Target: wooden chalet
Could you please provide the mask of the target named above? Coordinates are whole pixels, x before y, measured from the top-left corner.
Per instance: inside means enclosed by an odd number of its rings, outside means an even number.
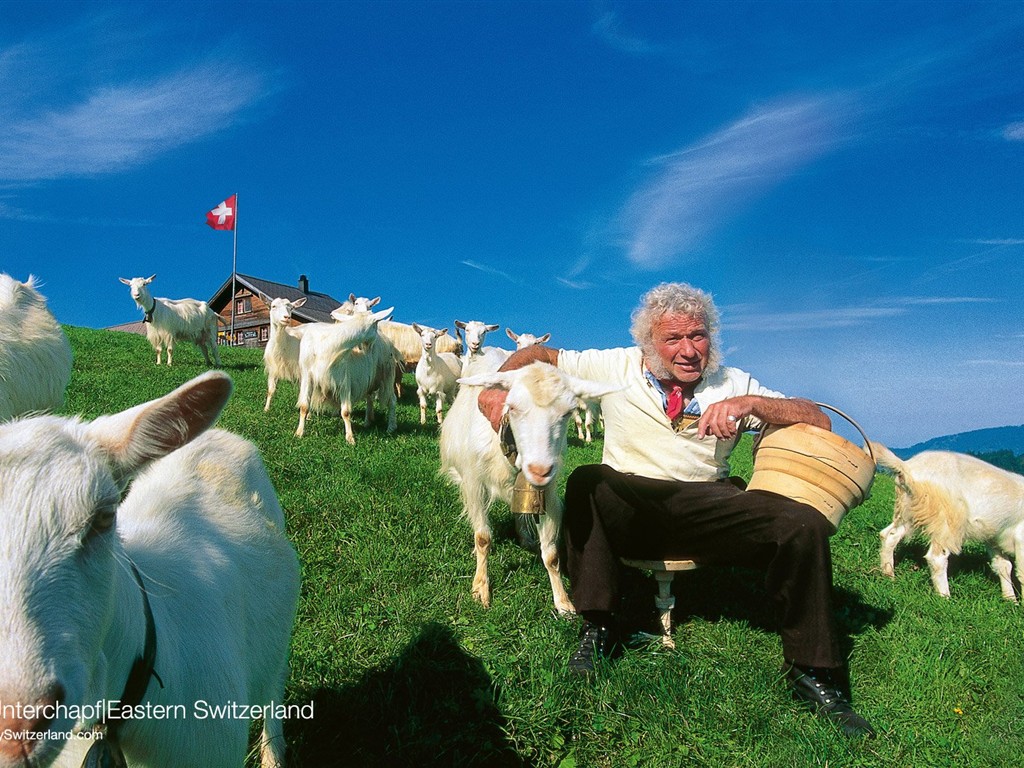
[[[297,286],[284,284],[236,273],[234,283],[235,289],[232,297],[232,280],[230,276],[208,301],[209,306],[224,320],[219,333],[219,343],[235,346],[265,347],[269,339],[270,329],[269,311],[272,299],[283,298],[293,301],[305,297],[307,302],[292,313],[293,325],[311,322],[334,322],[329,313],[343,303],[326,294],[309,290],[309,282],[306,275],[300,275]],[[233,334],[231,339],[232,317],[232,303],[234,307]]]

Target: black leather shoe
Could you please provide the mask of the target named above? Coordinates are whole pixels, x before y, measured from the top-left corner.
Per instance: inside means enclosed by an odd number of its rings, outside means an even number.
[[[795,698],[811,705],[819,715],[825,716],[832,720],[846,736],[874,738],[876,734],[869,722],[854,711],[849,701],[849,697],[835,680],[831,671],[824,668],[802,667],[787,663],[785,670],[785,678]]]
[[[581,676],[588,677],[593,675],[599,659],[610,659],[617,655],[621,648],[617,638],[617,634],[612,628],[600,625],[585,620],[580,632],[578,647],[569,659],[568,667],[571,672]]]

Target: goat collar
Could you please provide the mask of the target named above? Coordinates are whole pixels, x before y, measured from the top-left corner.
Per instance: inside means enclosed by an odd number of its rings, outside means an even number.
[[[142,702],[151,677],[155,677],[162,689],[163,683],[154,668],[157,646],[155,624],[147,592],[141,576],[135,564],[129,561],[133,575],[141,593],[145,618],[145,639],[142,654],[135,659],[117,706],[109,708],[95,727],[103,732],[103,738],[96,740],[90,748],[82,764],[82,768],[126,768],[126,762],[119,741],[119,727],[123,722],[132,720],[132,711]]]
[[[501,450],[503,454],[510,464],[515,468],[518,457],[518,451],[514,435],[511,428],[507,411],[502,416],[498,431],[498,437]]]
[[[153,302],[151,307],[147,310],[140,303],[140,307],[144,309],[144,323],[150,323],[152,322],[154,310],[155,310],[156,302],[155,298],[151,297]]]

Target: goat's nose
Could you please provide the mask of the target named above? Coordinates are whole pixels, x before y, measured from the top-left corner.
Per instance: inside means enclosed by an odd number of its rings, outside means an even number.
[[[56,705],[64,696],[64,690],[59,684],[55,684],[36,702],[23,702],[0,691],[0,758],[11,760],[26,760],[38,745],[41,735],[46,731],[56,715]]]
[[[528,475],[532,478],[531,482],[536,485],[545,485],[552,479],[553,471],[553,464],[528,463],[526,467]]]

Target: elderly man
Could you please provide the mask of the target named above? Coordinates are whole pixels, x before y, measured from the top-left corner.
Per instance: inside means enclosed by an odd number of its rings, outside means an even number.
[[[596,659],[611,656],[619,646],[614,612],[620,599],[620,557],[651,559],[693,558],[706,565],[753,566],[764,571],[766,590],[778,613],[785,662],[784,677],[796,697],[810,704],[851,736],[875,736],[871,725],[851,708],[831,607],[832,573],[829,539],[832,528],[824,516],[811,507],[771,493],[743,490],[729,480],[728,458],[742,432],[768,424],[783,425],[803,422],[830,430],[831,422],[811,400],[784,398],[739,369],[722,366],[717,337],[719,315],[710,295],[685,284],[665,283],[647,292],[633,315],[632,334],[637,347],[577,352],[534,346],[513,354],[502,368],[510,370],[540,359],[582,378],[619,383],[624,389],[601,400],[606,432],[602,464],[577,467],[567,481],[563,522],[573,603],[584,620],[578,647],[569,660],[569,670],[586,676],[594,672]],[[480,396],[480,409],[497,427],[505,393],[490,389]]]

